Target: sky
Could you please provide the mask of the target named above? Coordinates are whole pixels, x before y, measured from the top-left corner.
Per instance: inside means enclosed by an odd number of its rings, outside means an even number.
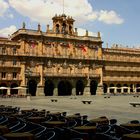
[[[134,47],[132,46],[139,47],[140,45],[140,14],[139,16],[140,10],[139,6],[140,4],[140,0],[5,0],[0,0],[0,36],[6,37],[22,27],[22,23],[25,22],[26,24],[26,28],[31,29],[37,29],[38,22],[39,24],[40,22],[42,31],[46,31],[46,24],[52,25],[52,17],[56,14],[63,14],[63,1],[64,1],[64,13],[68,16],[72,16],[75,20],[74,27],[78,28],[78,35],[85,35],[85,30],[88,30],[90,35],[95,36],[99,30],[101,34],[103,42],[103,47],[106,47],[107,42],[109,47],[115,44],[122,44],[123,46]]]

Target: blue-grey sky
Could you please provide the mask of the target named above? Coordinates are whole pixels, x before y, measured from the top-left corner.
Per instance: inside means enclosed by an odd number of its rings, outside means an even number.
[[[76,20],[74,26],[78,28],[79,35],[85,34],[85,28],[91,32],[90,34],[95,35],[99,30],[102,35],[102,40],[104,41],[103,46],[105,47],[107,42],[110,45],[114,44],[119,44],[131,46],[140,46],[140,30],[139,26],[140,24],[140,20],[139,16],[140,10],[139,6],[140,4],[140,0],[64,0],[64,14],[72,16]],[[43,31],[46,31],[46,25],[49,24],[51,25],[52,23],[51,19],[56,13],[61,14],[63,13],[63,0],[0,0],[0,36],[6,36],[10,34],[20,28],[21,28],[23,20],[26,24],[26,28],[37,29],[37,24],[40,23]]]

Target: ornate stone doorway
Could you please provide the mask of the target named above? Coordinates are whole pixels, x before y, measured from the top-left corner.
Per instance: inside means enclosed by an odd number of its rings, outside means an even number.
[[[7,93],[7,89],[0,89],[0,94],[2,95],[6,95]],[[2,83],[1,82],[0,87],[7,87],[6,83]]]
[[[70,82],[66,80],[62,80],[64,81],[60,81],[58,85],[58,96],[60,96],[71,95],[72,93],[72,86]]]
[[[82,80],[78,80],[76,84],[76,95],[83,95],[84,88],[84,84]]]
[[[97,81],[93,80],[90,82],[90,89],[91,95],[96,95],[97,88],[98,84]]]
[[[46,80],[45,83],[44,92],[46,97],[47,96],[53,96],[54,86],[53,82],[50,80]]]
[[[107,88],[108,88],[107,84],[104,83],[103,86],[103,92],[106,93],[107,93]]]
[[[11,86],[10,93],[11,95],[16,94],[18,94],[18,89],[11,89],[19,86],[15,83],[12,83]]]
[[[36,96],[37,84],[38,83],[34,80],[29,80],[29,82],[27,84],[27,92],[26,90],[27,94],[30,94],[32,96]]]

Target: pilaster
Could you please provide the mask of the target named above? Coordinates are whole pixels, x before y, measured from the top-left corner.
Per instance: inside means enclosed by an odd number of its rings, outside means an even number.
[[[84,95],[90,95],[90,80],[91,79],[87,78],[87,82],[85,87],[84,90]]]
[[[25,73],[25,66],[26,62],[21,62],[20,66],[21,64],[21,71],[20,75],[22,80],[21,83],[20,87],[21,86],[26,86],[26,82]]]

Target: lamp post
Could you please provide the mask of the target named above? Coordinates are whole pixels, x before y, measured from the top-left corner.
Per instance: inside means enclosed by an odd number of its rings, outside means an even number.
[[[29,87],[29,79],[32,73],[31,69],[29,68],[28,67],[25,71],[25,76],[26,74],[28,80],[27,84],[28,82],[27,89],[27,98],[29,96],[30,98]]]

